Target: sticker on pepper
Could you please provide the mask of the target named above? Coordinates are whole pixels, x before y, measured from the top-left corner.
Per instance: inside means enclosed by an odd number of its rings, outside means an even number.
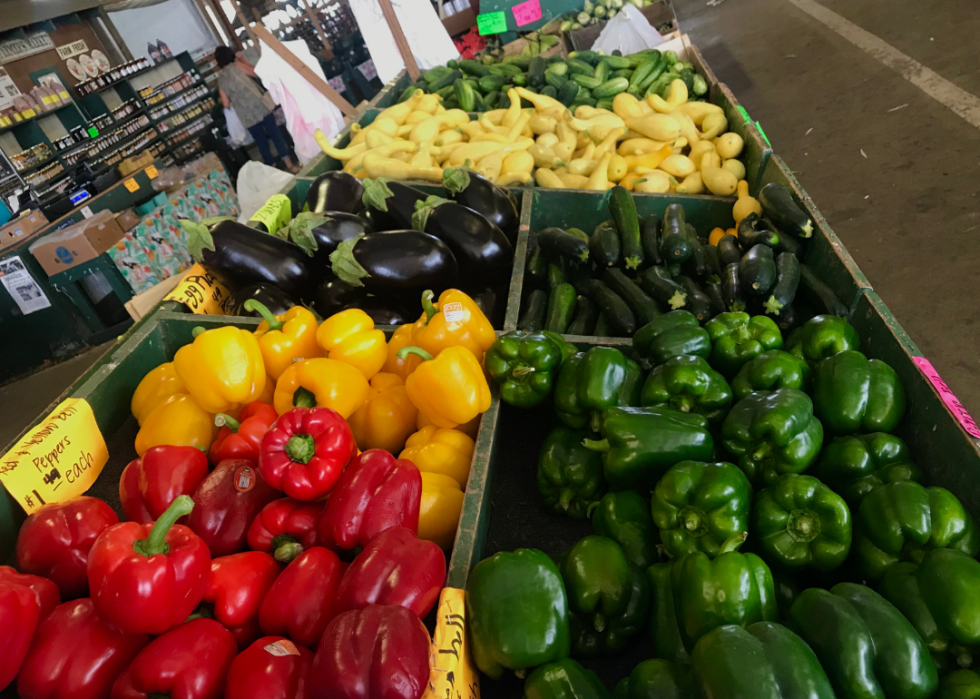
[[[255,485],[255,474],[251,467],[245,466],[239,468],[235,475],[234,487],[239,492],[249,492]]]
[[[283,639],[266,645],[263,649],[271,655],[279,657],[294,655],[300,655],[299,651],[293,643],[287,639]]]
[[[444,305],[442,308],[446,322],[458,322],[464,320],[464,310],[461,302],[453,302]]]

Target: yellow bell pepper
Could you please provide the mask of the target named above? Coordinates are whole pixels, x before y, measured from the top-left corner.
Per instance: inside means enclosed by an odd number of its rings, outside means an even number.
[[[273,401],[274,406],[280,415],[295,407],[325,407],[333,409],[346,419],[363,404],[368,395],[369,385],[363,374],[350,364],[327,358],[315,358],[296,362],[284,372],[277,383]]]
[[[396,453],[404,447],[406,440],[414,430],[417,414],[417,409],[408,397],[403,379],[395,374],[379,372],[371,380],[367,400],[347,419],[359,449],[364,450],[377,448]]]
[[[387,347],[383,331],[374,328],[374,323],[370,316],[361,309],[349,309],[335,314],[324,321],[316,332],[316,341],[327,353],[328,358],[346,363],[356,368],[369,380],[382,368],[387,358]]]
[[[267,375],[273,380],[277,380],[282,374],[297,358],[306,359],[323,356],[323,351],[317,343],[317,321],[312,312],[301,306],[292,307],[284,315],[274,316],[267,307],[254,299],[248,299],[243,306],[246,310],[259,312],[264,319],[259,325],[254,333],[259,345]]]
[[[177,375],[172,362],[168,362],[158,366],[146,374],[137,387],[131,402],[131,412],[140,425],[155,408],[174,394],[188,393],[183,383]]]
[[[150,448],[164,445],[209,448],[217,431],[213,415],[202,409],[190,395],[184,392],[172,395],[148,414],[145,418],[135,440],[135,450],[140,457]]]
[[[461,489],[465,489],[468,479],[476,443],[472,438],[458,429],[443,429],[432,424],[412,434],[405,443],[405,447],[398,459],[406,459],[412,462],[424,473],[433,473],[452,478]]]
[[[465,497],[455,480],[440,474],[423,472],[419,515],[418,538],[434,542],[443,549],[451,550],[458,526],[462,507]]]
[[[425,291],[422,296],[423,314],[414,325],[412,336],[414,345],[421,348],[434,357],[446,348],[460,346],[467,348],[476,358],[478,363],[482,363],[485,352],[495,340],[495,333],[491,324],[474,300],[462,291],[450,289],[443,292],[437,301],[433,304],[433,291]]]
[[[469,421],[486,411],[491,403],[490,389],[480,363],[471,351],[462,345],[445,348],[435,357],[419,347],[408,346],[398,352],[403,357],[410,353],[418,353],[425,361],[407,378],[406,387],[409,397],[418,409],[423,412],[439,427],[452,428]]]
[[[174,360],[174,367],[177,375],[199,406],[209,413],[230,413],[239,406],[256,400],[263,392],[266,381],[266,374],[260,348],[256,337],[247,330],[226,326],[205,331],[196,327],[194,341],[178,350]]]
[[[404,382],[407,378],[422,362],[422,358],[412,353],[402,360],[397,355],[400,349],[413,344],[413,324],[408,323],[399,327],[393,334],[388,342],[387,351],[387,357],[381,371],[386,373],[398,375]]]
[[[478,415],[468,422],[458,425],[454,430],[461,432],[475,440],[478,432],[482,415]],[[424,413],[419,412],[416,422],[416,428],[419,432],[426,427],[435,425],[431,419],[427,417]]]

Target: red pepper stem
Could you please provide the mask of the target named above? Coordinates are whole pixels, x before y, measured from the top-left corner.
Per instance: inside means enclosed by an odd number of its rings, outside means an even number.
[[[433,356],[422,348],[414,346],[406,346],[398,351],[397,356],[399,359],[404,360],[409,354],[413,354],[423,358],[424,361],[429,361],[433,359]]]
[[[305,464],[315,455],[315,442],[312,436],[308,434],[294,434],[287,442],[284,448],[287,455],[292,461]]]
[[[243,305],[245,310],[251,312],[258,312],[262,317],[268,326],[268,331],[280,331],[284,325],[284,321],[278,320],[265,305],[255,299],[248,299]]]
[[[282,534],[275,537],[272,542],[273,556],[277,561],[288,564],[303,552],[303,547],[293,536],[286,534]]]
[[[141,555],[149,557],[155,555],[168,553],[169,547],[166,541],[166,537],[172,527],[180,517],[190,514],[194,507],[194,500],[188,495],[178,495],[164,513],[157,519],[152,528],[148,538],[139,540],[134,543],[134,550]]]
[[[202,602],[187,619],[188,622],[197,619],[214,619],[214,608],[213,604]]]
[[[424,312],[426,313],[426,325],[438,312],[433,303],[434,293],[432,290],[427,290],[423,292],[421,300]]]
[[[241,423],[229,415],[222,413],[215,414],[214,423],[219,428],[224,426],[228,427],[230,432],[236,433],[240,430]]]

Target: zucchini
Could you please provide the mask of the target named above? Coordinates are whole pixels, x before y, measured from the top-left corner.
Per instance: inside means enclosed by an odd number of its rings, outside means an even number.
[[[765,214],[779,230],[803,238],[810,238],[813,233],[813,221],[796,202],[787,188],[780,184],[773,182],[762,187],[757,198]]]
[[[585,75],[591,77],[594,73],[594,68],[587,63],[574,59],[570,59],[565,63],[568,67],[568,72],[573,75],[576,74]]]
[[[659,233],[661,226],[661,219],[657,214],[652,214],[644,220],[641,230],[641,245],[644,255],[645,263],[655,265],[662,265],[662,260],[660,249]]]
[[[629,191],[617,184],[610,192],[609,208],[619,232],[621,240],[622,256],[626,269],[633,270],[638,269],[645,259],[641,241],[639,222],[634,201]]]
[[[601,311],[596,320],[593,330],[593,335],[600,337],[609,337],[611,333],[607,316],[603,313]]]
[[[746,252],[739,263],[739,279],[744,290],[750,295],[760,297],[766,295],[770,290],[775,282],[776,276],[776,269],[772,249],[764,245],[756,245]]]
[[[601,60],[592,75],[601,82],[605,81],[609,78],[610,68],[609,63],[605,60]]]
[[[605,317],[610,331],[616,332],[618,336],[631,336],[636,330],[636,320],[628,304],[606,284],[597,280],[591,280],[588,286],[588,293],[590,297],[598,306]]]
[[[611,289],[625,301],[632,311],[639,326],[642,326],[662,315],[655,301],[642,290],[634,281],[630,279],[619,269],[609,268],[604,273],[603,280]]]
[[[706,278],[706,262],[703,248],[693,225],[687,223],[686,228],[690,240],[692,251],[691,257],[681,266],[686,266],[693,276],[699,279]]]
[[[551,332],[564,333],[572,318],[577,294],[573,286],[568,283],[561,283],[553,288],[549,298],[544,329]]]
[[[460,107],[463,111],[470,112],[474,111],[476,103],[474,90],[470,84],[461,79],[457,79],[453,84],[455,97]]]
[[[629,80],[635,71],[631,68],[622,69],[613,71],[610,75],[611,78],[624,78]]]
[[[705,259],[706,270],[706,274],[710,276],[713,275],[720,278],[721,274],[721,268],[718,250],[716,246],[708,244],[702,246]]]
[[[708,296],[703,292],[695,281],[689,277],[680,274],[676,279],[677,283],[687,292],[686,305],[686,309],[696,316],[698,320],[702,325],[713,317],[712,307],[712,303]]]
[[[502,76],[490,74],[492,75],[482,76],[478,81],[480,91],[486,94],[498,91],[506,84],[507,80]]]
[[[711,318],[721,313],[726,312],[722,286],[719,277],[711,279],[704,285],[703,290],[711,305]]]
[[[582,230],[578,228],[573,227],[566,229],[567,234],[574,236],[587,243],[589,242],[590,236]]]
[[[549,262],[543,250],[538,246],[528,255],[525,268],[525,279],[539,285],[543,283],[547,280]]]
[[[585,263],[566,257],[561,257],[560,262],[565,274],[567,281],[575,286],[577,291],[581,294],[586,293],[588,283],[592,276],[591,263]]]
[[[429,92],[438,93],[443,88],[454,85],[455,81],[462,78],[462,74],[459,70],[454,70],[445,75],[437,81],[429,84]]]
[[[575,81],[569,80],[559,88],[557,98],[561,103],[567,107],[571,107],[578,93],[579,86]]]
[[[419,89],[414,85],[409,85],[401,94],[397,102],[399,104],[409,99],[413,96],[416,89]],[[431,88],[427,92],[435,92]]]
[[[616,95],[624,91],[628,88],[629,84],[628,80],[622,76],[604,81],[597,87],[592,90],[592,96],[598,99],[611,99]]]
[[[671,310],[676,310],[685,307],[687,293],[680,285],[675,282],[671,276],[664,268],[657,266],[651,266],[639,274],[637,278],[642,288],[657,301]]]
[[[539,90],[540,94],[549,97],[553,99],[557,99],[557,90],[554,86],[550,85],[546,85]]]
[[[680,263],[671,263],[663,265],[663,268],[672,279],[681,274],[682,272],[682,267]]]
[[[562,88],[569,80],[566,76],[555,73],[550,73],[546,72],[545,76],[545,80],[548,86],[550,86],[558,90]]]
[[[548,304],[548,293],[540,289],[531,292],[527,300],[526,307],[518,323],[517,328],[524,331],[531,332],[535,332],[543,328]]]
[[[736,312],[745,310],[746,306],[746,299],[742,290],[739,274],[740,265],[736,262],[728,265],[724,268],[721,282],[724,306],[727,310]]]
[[[619,264],[621,257],[621,247],[619,233],[614,222],[610,220],[598,225],[589,240],[590,256],[594,263],[600,267],[612,267]]]
[[[681,263],[687,260],[693,252],[686,226],[684,209],[680,204],[672,203],[665,209],[661,245],[662,257],[669,263]]]
[[[586,296],[581,295],[576,298],[574,317],[565,332],[571,335],[589,335],[593,333],[593,329],[599,312],[598,306]]]
[[[480,77],[487,76],[492,74],[488,66],[478,61],[470,59],[466,59],[457,61],[457,65],[460,70],[469,75]]]
[[[565,272],[559,264],[553,262],[549,262],[547,270],[547,277],[548,287],[553,290],[555,288],[560,285],[568,282]]]
[[[787,252],[796,256],[800,262],[805,261],[807,243],[792,235],[782,234],[779,239],[779,244],[775,249],[777,253],[782,252]]]
[[[742,253],[738,243],[738,239],[734,236],[727,235],[722,237],[717,246],[720,267],[723,271],[730,264],[737,264],[742,257]]]
[[[774,249],[779,245],[781,236],[770,222],[753,212],[746,216],[738,225],[737,234],[739,244],[743,250],[747,251],[756,245],[762,244]]]
[[[542,247],[547,252],[553,252],[583,262],[587,262],[589,258],[589,251],[587,243],[579,238],[559,228],[549,227],[539,232],[536,238],[538,246]]]
[[[600,86],[603,82],[598,79],[590,76],[579,74],[573,74],[570,79],[574,81],[579,85],[591,91]]]
[[[798,293],[801,299],[813,308],[816,314],[828,314],[846,317],[847,309],[837,297],[831,288],[818,278],[809,266],[805,264],[800,264],[800,283],[798,289]]]
[[[607,56],[603,56],[601,60],[606,63],[611,69],[616,70],[628,68],[630,67],[630,61],[628,57],[611,55]]]
[[[780,310],[793,302],[800,282],[800,263],[796,256],[788,252],[781,252],[775,260],[777,276],[776,282],[771,290],[771,294],[764,305],[766,314],[780,316]]]

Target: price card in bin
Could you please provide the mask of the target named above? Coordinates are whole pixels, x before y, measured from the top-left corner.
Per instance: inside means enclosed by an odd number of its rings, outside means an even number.
[[[167,295],[164,300],[174,301],[185,304],[194,314],[223,315],[231,314],[233,301],[231,293],[215,278],[202,267],[200,263],[196,263],[187,273],[174,290]]]
[[[542,12],[540,0],[526,0],[526,1],[513,6],[512,9],[517,27],[523,26],[542,19]]]

